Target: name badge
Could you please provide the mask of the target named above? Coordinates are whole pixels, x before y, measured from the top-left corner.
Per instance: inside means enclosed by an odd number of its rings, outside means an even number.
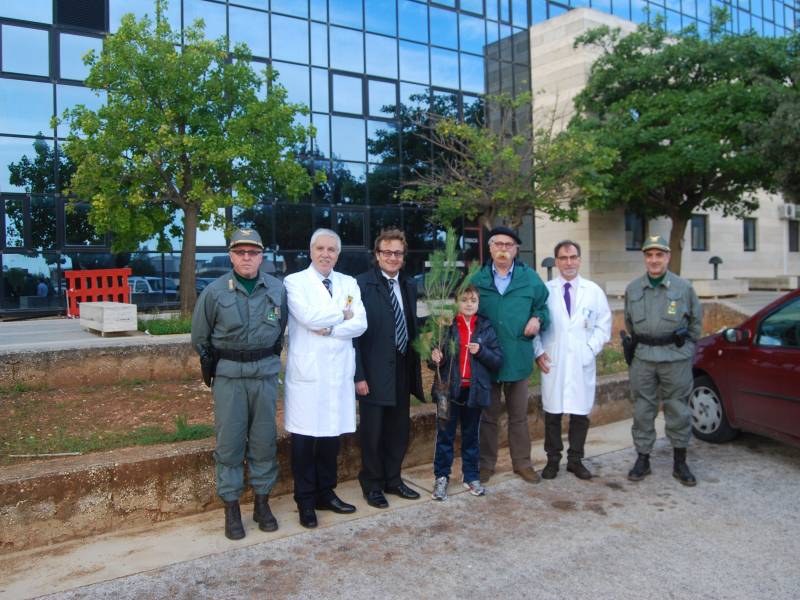
[[[671,316],[675,316],[677,313],[677,302],[675,301],[671,301],[668,306],[667,310],[667,314]]]

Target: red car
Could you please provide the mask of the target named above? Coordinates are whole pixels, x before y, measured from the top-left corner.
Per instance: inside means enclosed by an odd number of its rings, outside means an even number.
[[[800,290],[795,290],[778,299],[738,326],[699,340],[694,361],[694,388],[690,397],[690,406],[693,416],[693,432],[697,438],[711,442],[723,442],[734,438],[741,429],[800,446]]]

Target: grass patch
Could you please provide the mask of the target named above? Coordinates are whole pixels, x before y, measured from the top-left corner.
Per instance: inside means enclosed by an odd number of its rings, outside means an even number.
[[[175,428],[171,432],[156,426],[142,426],[131,431],[119,432],[93,433],[87,436],[69,435],[62,427],[53,435],[43,438],[32,434],[4,444],[4,454],[42,454],[72,452],[88,453],[126,447],[151,445],[203,439],[214,436],[214,427],[208,424],[189,424],[186,417],[182,415],[175,418]],[[13,461],[5,455],[0,463]]]
[[[19,395],[28,392],[33,391],[33,387],[23,383],[17,383],[7,386],[0,386],[0,397],[11,397]]]
[[[159,319],[139,320],[138,325],[139,331],[145,331],[153,335],[183,334],[191,332],[191,317],[177,317],[166,319]]]

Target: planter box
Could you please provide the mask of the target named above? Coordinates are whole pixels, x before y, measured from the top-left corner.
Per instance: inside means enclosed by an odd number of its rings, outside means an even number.
[[[137,331],[137,307],[133,304],[110,302],[82,302],[80,306],[80,323],[83,328],[98,332],[103,336],[107,333],[113,333],[133,331]]]

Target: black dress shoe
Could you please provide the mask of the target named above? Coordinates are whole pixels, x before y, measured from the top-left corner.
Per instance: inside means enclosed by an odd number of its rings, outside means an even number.
[[[373,490],[363,495],[365,498],[368,504],[376,508],[383,509],[388,508],[389,504],[384,495],[380,490]]]
[[[334,494],[333,497],[325,501],[318,501],[316,504],[316,510],[329,510],[339,514],[350,514],[356,512],[356,507],[343,501]]]
[[[317,528],[318,523],[315,511],[313,508],[299,508],[299,520],[301,525],[306,528]]]
[[[420,494],[403,483],[402,482],[396,486],[386,487],[384,491],[389,494],[395,495],[403,498],[412,500],[420,498]]]

